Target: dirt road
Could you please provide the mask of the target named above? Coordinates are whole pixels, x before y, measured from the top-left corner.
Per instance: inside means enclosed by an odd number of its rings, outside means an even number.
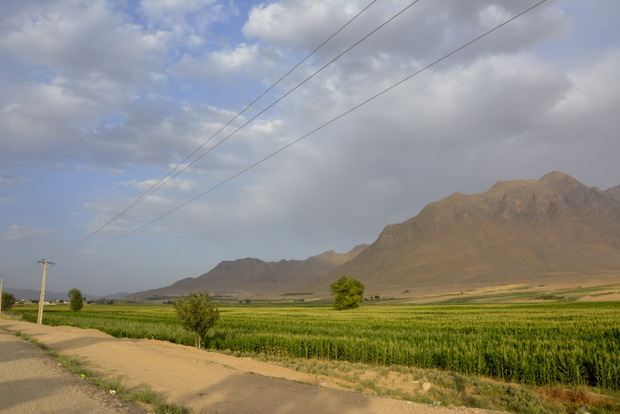
[[[145,410],[122,401],[103,391],[81,378],[68,372],[36,346],[31,344],[8,332],[0,330],[0,413],[63,413],[84,412],[100,414],[122,413],[145,414]]]
[[[467,414],[488,412],[480,409],[440,408],[342,390],[333,384],[322,382],[312,376],[247,358],[239,358],[155,340],[117,339],[96,330],[86,330],[70,327],[53,327],[0,318],[0,328],[13,332],[23,332],[63,355],[76,355],[84,361],[89,369],[106,374],[123,377],[129,389],[149,385],[155,391],[164,395],[169,402],[185,405],[196,413],[253,413],[298,414],[335,413],[339,414],[368,413]],[[65,383],[58,380],[63,374],[57,364],[48,362],[40,368],[21,368],[17,363],[24,354],[16,344],[23,340],[6,333],[1,334],[0,350],[0,412],[5,404],[13,412],[35,412],[33,407],[43,407],[42,413],[53,404],[66,404],[64,395],[71,394],[82,380],[76,377]],[[127,407],[108,407],[105,401],[99,411],[95,411],[90,404],[85,412],[130,412]],[[43,388],[40,394],[30,392],[33,382]],[[81,412],[71,405],[71,409],[61,412]],[[24,362],[30,361],[30,355]],[[101,393],[94,399],[100,399]]]

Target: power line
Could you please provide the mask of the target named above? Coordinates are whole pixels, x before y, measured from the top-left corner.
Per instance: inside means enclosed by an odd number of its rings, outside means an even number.
[[[209,193],[238,177],[308,137],[346,116],[356,110],[399,86],[416,76],[485,37],[518,18],[544,3],[548,0],[542,0],[532,6],[459,47],[456,49],[415,72],[409,75],[378,93],[370,97],[346,111],[337,116],[265,157],[201,193],[165,213],[134,229],[124,235],[104,244],[88,253],[92,253],[119,241],[143,229],[175,212]]]
[[[416,0],[373,30],[320,68],[294,87],[288,91],[236,129],[200,156],[184,167],[166,181],[161,184],[156,190],[164,186],[169,181],[174,178],[215,149],[238,132],[240,130],[255,120],[261,115],[270,109],[325,69],[337,60],[364,41],[404,12],[421,0]]]
[[[178,164],[156,183],[121,211],[96,230],[72,245],[53,256],[60,257],[71,251],[91,238],[161,188],[200,159],[202,158],[239,130],[247,125],[249,122],[247,122],[206,152],[173,175],[171,175],[213,139],[236,120],[259,100],[269,92],[284,79],[332,39],[348,26],[374,4],[378,0],[372,0],[371,2],[307,55],[283,75],[274,83],[246,106],[208,139],[199,146],[190,154]],[[274,105],[274,103],[253,118],[250,122],[254,120],[258,116]],[[284,97],[281,97],[276,103],[280,101]]]
[[[147,196],[153,193],[190,167],[198,161],[207,155],[246,126],[263,114],[314,77],[343,56],[357,46],[402,14],[411,7],[421,0],[415,0],[390,18],[378,26],[321,67],[269,105],[251,118],[228,135],[222,139],[204,153],[182,168],[170,177],[166,176],[145,193]],[[98,230],[98,231],[109,224],[123,214],[120,214]],[[373,2],[354,17],[357,17],[374,3]],[[225,128],[224,126],[208,140],[210,140]],[[329,39],[312,52],[308,57],[312,54],[328,41]],[[133,233],[133,231],[121,237],[123,238]],[[330,39],[336,35],[335,34],[330,37]],[[303,62],[302,60],[297,66]],[[126,211],[130,209],[127,207]],[[93,234],[87,238],[92,237]],[[280,80],[284,78],[283,76]],[[179,167],[178,165],[175,169]]]

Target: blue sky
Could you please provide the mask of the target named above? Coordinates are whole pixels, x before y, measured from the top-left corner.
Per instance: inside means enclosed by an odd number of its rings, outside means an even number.
[[[620,184],[620,77],[620,3],[614,0],[574,1],[550,0],[497,31],[231,181],[157,221],[151,222],[525,9],[536,1],[422,0],[222,143],[169,183],[105,227],[101,228],[210,138],[248,104],[367,5],[370,1],[284,1],[280,2],[226,1],[27,1],[0,1],[0,274],[7,288],[39,288],[42,268],[35,262],[44,258],[57,263],[49,272],[48,290],[63,292],[75,287],[99,295],[161,287],[208,271],[221,261],[254,256],[263,260],[304,259],[330,249],[344,253],[358,244],[373,242],[385,225],[400,222],[416,215],[425,205],[457,191],[468,194],[484,192],[498,180],[536,179],[553,170],[566,172],[587,185],[604,189]],[[407,6],[411,2],[379,0],[198,152],[199,156],[358,40]],[[96,231],[91,238],[63,252]]]

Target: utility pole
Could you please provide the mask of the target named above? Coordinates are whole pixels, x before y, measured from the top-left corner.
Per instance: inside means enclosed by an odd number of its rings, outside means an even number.
[[[43,259],[37,262],[38,263],[43,263],[44,265],[42,283],[40,296],[38,312],[37,324],[42,324],[43,309],[43,305],[46,286],[46,276],[47,266],[48,264],[55,265],[55,263],[46,261],[47,260]]]
[[[0,315],[2,312],[2,291],[3,293],[2,286],[3,280],[4,279],[0,278]]]

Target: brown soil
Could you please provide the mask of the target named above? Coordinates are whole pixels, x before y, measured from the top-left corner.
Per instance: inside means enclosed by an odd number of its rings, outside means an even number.
[[[124,377],[128,390],[147,385],[172,403],[184,405],[197,413],[307,413],[413,413],[424,414],[489,413],[480,409],[434,407],[344,390],[332,383],[296,371],[247,358],[239,358],[155,340],[116,339],[97,330],[86,330],[70,327],[52,327],[8,319],[0,319],[0,329],[27,334],[62,355],[78,356],[88,368],[106,375]],[[33,357],[23,358],[23,348],[32,352],[32,346],[5,332],[0,331],[0,365],[0,413],[6,406],[13,412],[134,412],[135,407],[122,405],[102,391],[78,391],[88,383],[74,376],[67,383],[59,380],[68,374],[49,359],[36,369],[21,367],[17,362],[28,362]],[[85,410],[76,409],[77,405],[70,405],[70,409],[48,410],[44,409],[67,403],[67,398],[80,393],[92,401]],[[34,394],[33,388],[45,390]],[[39,362],[44,355],[36,356]]]
[[[78,376],[71,374],[37,347],[8,332],[0,330],[0,413],[65,413],[84,412],[100,414],[118,413],[145,414],[146,410],[122,401],[110,394],[105,392]]]

